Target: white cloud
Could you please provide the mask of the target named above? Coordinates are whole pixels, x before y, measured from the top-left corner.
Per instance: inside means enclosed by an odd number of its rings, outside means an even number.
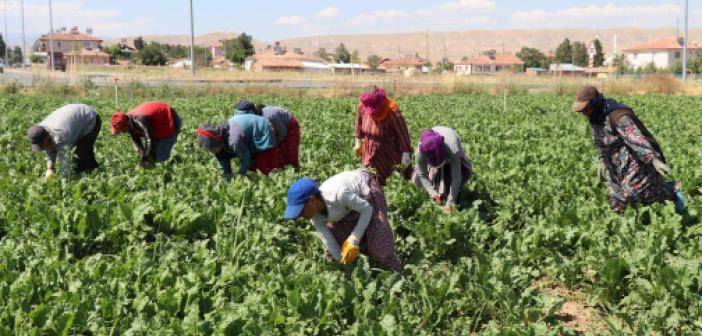
[[[287,16],[285,17],[281,17],[275,20],[275,23],[279,25],[298,25],[306,21],[305,20],[304,18],[300,16]]]
[[[494,11],[496,7],[495,1],[487,0],[461,0],[457,1],[452,1],[447,3],[442,6],[442,8],[449,9],[465,9],[483,11]]]
[[[337,16],[339,13],[339,9],[335,7],[327,7],[319,12],[318,16],[324,18],[331,18]]]
[[[633,25],[646,26],[661,24],[668,25],[683,14],[682,8],[676,4],[634,5],[623,5],[608,4],[604,5],[591,5],[555,10],[536,9],[528,11],[516,12],[511,15],[511,24],[519,26],[531,27],[546,26],[567,26],[584,25],[595,26],[601,23],[607,23],[611,26]]]

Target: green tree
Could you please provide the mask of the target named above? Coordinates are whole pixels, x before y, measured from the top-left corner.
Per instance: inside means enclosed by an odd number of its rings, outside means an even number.
[[[239,64],[243,64],[247,57],[249,57],[255,54],[255,49],[252,42],[253,39],[251,35],[243,33],[238,36],[238,37],[233,39],[229,39],[221,41],[225,50],[225,57],[233,63]]]
[[[0,34],[0,58],[4,58],[5,56],[5,51],[6,47],[7,47],[2,34]],[[7,63],[6,61],[5,59],[5,63]]]
[[[351,55],[348,50],[344,44],[345,43],[341,43],[335,50],[334,60],[338,63],[351,63]]]
[[[32,55],[31,58],[31,62],[34,64],[43,64],[45,59],[38,55]]]
[[[595,39],[594,44],[595,52],[594,61],[594,65],[595,67],[599,67],[604,65],[605,57],[603,49],[603,47],[600,40],[599,39]]]
[[[654,74],[658,72],[658,70],[659,70],[654,62],[651,62],[641,69],[642,73],[647,74]]]
[[[358,50],[354,50],[352,53],[351,58],[351,63],[352,63],[356,64],[361,63],[361,58],[360,58]]]
[[[624,54],[619,54],[621,55],[616,55],[613,59],[612,64],[616,69],[618,74],[627,74],[632,72],[633,70],[630,66],[629,62]]]
[[[381,58],[377,55],[370,55],[369,57],[368,55],[367,62],[368,66],[372,69],[376,69],[380,66],[379,65]]]
[[[332,61],[332,57],[328,54],[325,48],[319,48],[313,55],[325,61],[330,62]]]
[[[9,57],[10,61],[9,63],[12,64],[17,64],[22,65],[23,61],[23,59],[22,48],[18,46],[15,46],[12,51],[12,52]]]
[[[589,62],[588,48],[584,42],[577,41],[572,43],[572,53],[573,63],[579,66],[584,66],[582,67],[588,66]]]
[[[557,47],[556,52],[555,60],[559,63],[573,63],[573,57],[571,41],[566,37],[563,42]]]
[[[133,40],[135,49],[138,51],[140,51],[145,48],[145,43],[142,37],[140,36]]]
[[[120,45],[121,44],[115,44],[111,46],[109,46],[104,48],[103,52],[110,54],[110,55],[113,60],[122,59],[126,59],[129,57],[128,56],[122,53],[122,49]]]
[[[536,67],[541,67],[546,68],[547,58],[543,52],[536,48],[523,47],[520,51],[516,53],[516,56],[520,58],[525,64],[525,68]]]
[[[154,66],[155,65],[165,65],[167,61],[167,57],[160,44],[155,42],[152,42],[145,45],[141,51],[139,51],[137,58],[141,64]]]

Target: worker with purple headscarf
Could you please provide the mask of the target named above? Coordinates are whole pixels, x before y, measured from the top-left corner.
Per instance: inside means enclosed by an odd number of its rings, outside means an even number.
[[[441,205],[442,201],[446,201],[446,211],[450,213],[453,211],[461,189],[473,174],[471,162],[466,158],[460,138],[455,130],[442,126],[437,126],[421,132],[419,145],[415,155],[417,163],[411,180],[417,185],[424,188],[429,194],[436,204]]]

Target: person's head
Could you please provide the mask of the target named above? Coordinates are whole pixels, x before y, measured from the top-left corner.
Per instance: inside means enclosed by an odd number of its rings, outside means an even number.
[[[47,129],[41,126],[33,125],[28,129],[27,133],[27,137],[31,144],[31,147],[33,151],[47,150],[53,147],[54,143]]]
[[[378,113],[382,111],[385,107],[387,99],[386,92],[382,89],[375,86],[371,86],[360,96],[360,100],[362,107],[363,112],[367,114],[373,115]]]
[[[112,135],[117,135],[121,133],[129,131],[131,123],[129,115],[123,112],[115,112],[110,119],[111,131]]]
[[[422,132],[420,136],[420,145],[419,147],[420,151],[425,158],[428,164],[433,167],[441,167],[445,163],[446,157],[444,142],[444,137],[431,129],[429,129]]]
[[[599,107],[598,101],[601,97],[601,93],[597,89],[596,87],[587,85],[580,88],[576,94],[572,109],[574,112],[581,113],[585,116],[590,117]]]
[[[240,99],[235,107],[235,113],[240,114],[258,114],[258,112],[255,104],[247,100],[243,99]]]
[[[289,187],[287,198],[287,206],[284,215],[284,219],[297,219],[301,217],[306,219],[310,219],[323,210],[325,206],[323,199],[315,181],[309,178],[301,178]]]
[[[224,150],[225,146],[225,129],[222,127],[204,123],[196,130],[198,144],[203,148],[209,151],[214,154],[218,154]]]

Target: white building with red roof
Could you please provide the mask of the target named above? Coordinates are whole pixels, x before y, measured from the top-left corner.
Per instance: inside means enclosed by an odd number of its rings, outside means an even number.
[[[458,62],[454,63],[454,72],[458,74],[468,75],[479,74],[490,75],[505,71],[520,72],[524,72],[524,62],[519,58],[510,54],[489,54],[487,55],[480,55]]]
[[[53,52],[63,55],[66,63],[91,64],[98,65],[109,64],[111,59],[110,55],[103,52],[101,44],[103,40],[92,35],[92,30],[88,29],[85,33],[81,33],[77,27],[72,27],[68,32],[54,32],[50,38],[49,34],[43,34],[37,41],[39,52],[45,55],[51,50],[49,41],[53,40]]]
[[[673,65],[676,61],[682,61],[683,47],[683,38],[667,37],[640,44],[623,50],[629,63],[635,68],[639,68],[646,67],[649,63],[654,63],[657,68],[668,68]],[[702,46],[694,42],[688,42],[688,56],[691,58],[702,55]]]
[[[277,41],[276,44],[258,52],[248,60],[246,68],[258,72],[278,72],[282,71],[303,72],[330,72],[332,68],[321,59],[317,57],[305,54],[302,50],[297,48],[290,50],[280,45]]]

